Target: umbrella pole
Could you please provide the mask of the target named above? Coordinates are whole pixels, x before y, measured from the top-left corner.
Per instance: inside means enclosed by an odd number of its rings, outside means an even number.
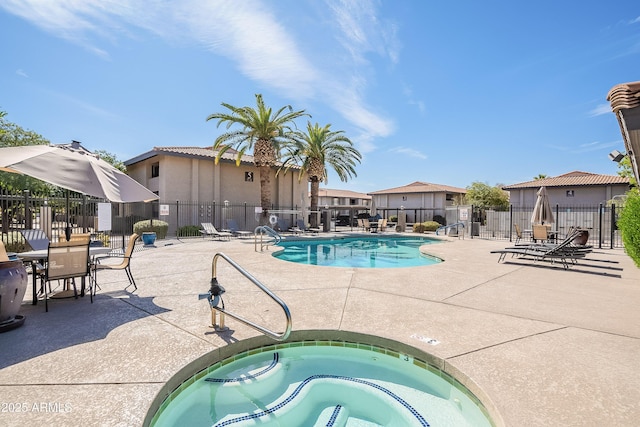
[[[70,201],[69,190],[67,190],[66,193],[66,214],[67,224],[65,230],[65,236],[67,241],[70,241],[71,235],[70,214],[69,210],[70,208]]]

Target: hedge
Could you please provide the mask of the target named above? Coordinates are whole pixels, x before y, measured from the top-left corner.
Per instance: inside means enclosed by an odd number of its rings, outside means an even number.
[[[626,252],[638,267],[640,267],[640,193],[637,189],[629,192],[623,208],[617,223],[618,227],[621,231],[622,239]]]

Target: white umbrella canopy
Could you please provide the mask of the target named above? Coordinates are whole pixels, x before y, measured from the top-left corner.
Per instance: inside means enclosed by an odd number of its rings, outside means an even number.
[[[543,185],[539,190],[538,189],[536,202],[534,208],[531,219],[531,224],[539,224],[554,223],[554,217],[553,212],[551,207],[546,189]]]
[[[157,200],[159,197],[130,177],[74,142],[68,145],[41,145],[6,147],[0,147],[0,170],[27,175],[60,187],[80,193],[119,203]]]

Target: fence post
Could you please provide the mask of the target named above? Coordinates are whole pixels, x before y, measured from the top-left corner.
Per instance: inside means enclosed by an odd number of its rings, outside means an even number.
[[[602,241],[603,235],[602,231],[603,221],[603,205],[601,202],[599,205],[599,219],[598,217],[599,225],[598,248],[601,249],[602,247]]]
[[[513,221],[513,206],[511,203],[509,206],[509,239],[510,243],[512,241]]]
[[[617,227],[616,220],[616,207],[615,203],[611,203],[611,224],[610,249],[614,249],[614,245],[615,231]]]
[[[31,209],[29,203],[29,197],[30,191],[28,190],[23,190],[24,200],[24,211],[25,229],[32,229],[33,227],[32,222]]]

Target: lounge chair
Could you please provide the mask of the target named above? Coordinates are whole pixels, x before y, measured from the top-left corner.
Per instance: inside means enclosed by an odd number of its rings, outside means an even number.
[[[253,234],[251,231],[248,231],[240,230],[238,225],[236,221],[233,219],[226,219],[227,229],[223,229],[222,231],[225,232],[229,232],[233,234],[234,236],[239,237],[245,237],[249,236]]]
[[[386,231],[387,221],[387,219],[385,218],[383,219],[379,219],[378,222],[378,227],[377,227],[379,232],[383,232]]]
[[[294,232],[294,234],[297,234],[309,232],[313,234],[317,234],[320,230],[317,228],[310,228],[305,225],[304,220],[300,219],[299,218],[296,222],[296,226],[292,227],[290,231]]]
[[[218,231],[212,223],[201,223],[203,229],[199,230],[203,237],[207,236],[211,236],[213,240],[213,238],[226,238],[228,241],[233,235],[232,233],[223,231]]]
[[[510,247],[500,250],[491,251],[491,253],[496,253],[500,254],[498,262],[504,261],[507,254],[524,258],[530,258],[535,261],[548,261],[555,262],[556,260],[560,261],[565,269],[569,268],[570,264],[575,264],[577,260],[586,256],[586,255],[593,250],[589,247],[576,246],[572,244],[573,240],[577,235],[575,231],[568,234],[566,238],[561,243],[555,244],[543,243],[539,244],[535,243]]]

